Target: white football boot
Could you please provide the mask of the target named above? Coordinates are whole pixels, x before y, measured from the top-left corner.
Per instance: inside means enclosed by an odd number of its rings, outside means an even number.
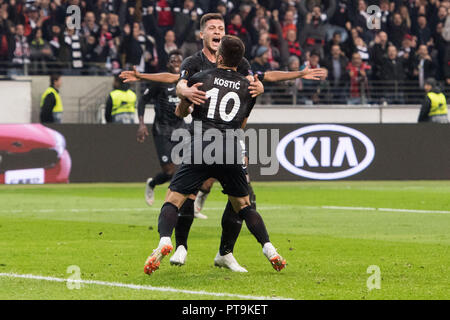
[[[286,260],[280,255],[277,252],[274,246],[269,242],[268,242],[264,244],[263,248],[263,252],[271,264],[273,268],[277,271],[280,271],[285,268],[286,264]]]
[[[162,237],[158,246],[153,252],[147,259],[145,264],[144,271],[146,274],[150,275],[155,271],[159,269],[160,263],[163,258],[168,255],[169,255],[173,248],[170,237]]]
[[[209,193],[205,193],[201,191],[198,191],[196,198],[194,202],[194,217],[200,219],[205,219],[209,218],[205,215],[201,213],[201,209],[202,210],[207,197],[208,197]]]
[[[149,186],[149,183],[154,179],[152,178],[148,178],[146,182],[145,194],[145,198],[146,202],[149,206],[152,206],[154,202],[154,189]]]
[[[238,263],[231,252],[223,256],[218,252],[214,260],[214,265],[218,267],[228,268],[229,269],[234,272],[248,272],[247,270],[238,264]]]
[[[183,245],[179,245],[175,252],[170,259],[170,264],[172,265],[183,266],[185,263],[187,255],[187,251],[185,247]]]

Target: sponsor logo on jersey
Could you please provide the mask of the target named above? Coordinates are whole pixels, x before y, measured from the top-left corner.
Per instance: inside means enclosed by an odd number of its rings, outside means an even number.
[[[375,147],[371,140],[365,135],[359,131],[342,125],[324,124],[308,126],[298,129],[290,133],[283,138],[278,145],[276,151],[278,161],[288,171],[296,175],[311,179],[322,180],[331,180],[345,178],[359,173],[367,168],[373,161],[375,154]]]

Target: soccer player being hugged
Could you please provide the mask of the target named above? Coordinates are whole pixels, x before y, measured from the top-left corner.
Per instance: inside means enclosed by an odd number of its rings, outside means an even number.
[[[189,79],[187,87],[197,87],[204,91],[211,98],[206,102],[195,101],[192,113],[193,122],[190,129],[191,133],[190,152],[186,152],[182,163],[172,180],[158,219],[158,229],[160,236],[159,245],[147,259],[144,268],[145,273],[150,274],[159,268],[161,260],[173,250],[171,238],[174,229],[177,223],[179,211],[189,195],[195,193],[207,179],[214,178],[219,181],[231,204],[233,212],[244,221],[250,231],[263,248],[263,253],[276,271],[280,271],[285,267],[286,262],[271,243],[263,220],[259,213],[251,207],[250,203],[246,176],[241,155],[234,150],[240,150],[240,139],[227,131],[236,131],[244,126],[255,102],[248,89],[250,82],[243,76],[237,72],[237,68],[243,56],[245,50],[243,42],[235,36],[224,36],[217,51],[217,68],[207,70],[196,74]],[[203,135],[208,135],[214,132],[215,138],[213,142],[216,146],[221,143],[222,148],[218,148],[214,154],[214,160],[208,159],[206,149],[211,146],[204,143]],[[182,95],[183,101],[176,107],[176,115],[183,117],[189,115],[189,107],[192,102],[186,97]],[[200,129],[202,133],[200,140],[194,133]],[[227,156],[227,152],[232,152],[233,156]]]
[[[170,73],[142,74],[135,70],[122,72],[120,76],[126,82],[139,81],[143,80],[170,83],[177,83],[177,93],[195,103],[200,104],[206,102],[206,92],[195,86],[187,86],[188,80],[198,72],[216,67],[216,53],[225,34],[225,24],[222,15],[214,13],[210,13],[202,16],[200,23],[200,35],[203,41],[203,49],[184,60],[181,66],[181,76]],[[311,69],[307,68],[300,71],[271,71],[253,76],[249,63],[243,56],[236,70],[250,81],[249,92],[253,98],[264,92],[264,88],[260,80],[271,82],[289,80],[300,78],[312,80],[322,80],[328,72],[324,69]],[[222,233],[219,254],[215,259],[215,265],[228,268],[237,272],[245,272],[246,270],[238,264],[232,253],[242,225],[242,220],[234,212],[229,201],[222,217]],[[177,225],[176,231],[180,236],[177,240],[177,247],[174,260],[179,261],[178,265],[184,264],[187,254],[186,249],[178,244],[179,238],[181,243],[186,243],[190,227],[188,222]],[[199,189],[200,202],[198,200],[197,211],[199,212],[211,187],[213,179],[208,179]],[[247,176],[249,193],[253,194],[248,175]],[[186,218],[180,217],[179,222]]]

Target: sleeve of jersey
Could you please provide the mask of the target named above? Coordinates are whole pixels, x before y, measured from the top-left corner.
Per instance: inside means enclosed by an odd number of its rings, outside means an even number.
[[[180,69],[180,79],[188,80],[196,73],[195,66],[195,61],[193,57],[188,57],[183,61],[181,66]]]
[[[151,88],[147,88],[138,103],[138,116],[144,116],[145,112],[145,106],[150,102],[151,98],[155,96],[156,95],[157,87],[149,87]]]
[[[196,83],[201,82],[201,77],[199,73],[197,74],[196,74],[190,77],[187,84],[188,86],[189,87],[190,87]]]

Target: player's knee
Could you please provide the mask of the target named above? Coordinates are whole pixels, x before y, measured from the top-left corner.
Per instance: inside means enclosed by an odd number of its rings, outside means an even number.
[[[179,209],[180,209],[184,202],[187,196],[169,189],[166,195],[165,202],[171,203]]]
[[[205,193],[209,193],[210,192],[213,185],[215,181],[215,179],[209,179],[207,180],[203,183],[203,184],[201,188],[201,191]]]
[[[235,213],[238,213],[243,209],[250,206],[250,201],[248,196],[244,197],[229,197],[231,204]]]

